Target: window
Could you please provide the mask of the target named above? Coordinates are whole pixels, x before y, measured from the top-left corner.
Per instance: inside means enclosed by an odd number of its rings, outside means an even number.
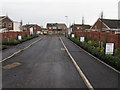
[[[58,29],[55,27],[53,27],[53,29]]]
[[[49,29],[52,29],[50,26]]]
[[[34,27],[34,30],[36,30],[36,27]]]
[[[6,22],[5,21],[2,25],[4,28],[6,26]]]
[[[12,23],[9,23],[9,27],[12,27]]]
[[[62,27],[58,27],[58,29],[62,29]]]
[[[80,29],[78,26],[77,29]]]

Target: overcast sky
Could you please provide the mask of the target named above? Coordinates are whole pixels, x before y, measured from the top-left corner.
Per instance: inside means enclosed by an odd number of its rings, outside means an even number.
[[[118,19],[118,3],[120,0],[0,0],[0,15],[4,15],[8,14],[9,17],[15,21],[18,21],[23,20],[24,25],[25,24],[29,22],[30,23],[34,23],[38,24],[42,26],[45,26],[47,22],[57,22],[66,23],[66,19],[65,16],[68,16],[68,22],[71,23],[81,23],[82,21],[82,17],[83,15],[85,19],[85,23],[88,24],[93,25],[100,16],[100,14],[103,10],[104,14],[104,18],[113,19]]]

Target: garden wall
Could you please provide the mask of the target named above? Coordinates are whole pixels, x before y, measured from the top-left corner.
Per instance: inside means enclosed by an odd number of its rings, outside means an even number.
[[[25,36],[30,36],[30,32],[28,31],[26,32],[10,32],[0,33],[1,38],[0,41],[5,41],[9,39],[10,40],[14,40],[18,38],[18,35],[21,35],[23,39]]]
[[[101,32],[101,33],[97,31],[89,31],[85,32],[77,31],[76,30],[76,35],[80,37],[84,36],[85,38],[86,34],[88,38],[91,39],[99,41],[100,40],[104,42],[107,40],[105,39],[107,39],[109,43],[115,43],[115,47],[118,48],[120,48],[120,34],[114,34],[107,32]],[[74,33],[75,35],[75,32],[73,32]]]

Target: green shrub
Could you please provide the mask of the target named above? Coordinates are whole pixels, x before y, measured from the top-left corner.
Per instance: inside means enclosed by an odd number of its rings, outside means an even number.
[[[104,47],[100,48],[101,47],[95,47],[99,45],[97,44],[95,44],[94,40],[93,43],[90,39],[88,42],[84,42],[82,43],[78,40],[75,38],[69,38],[69,39],[78,45],[82,48],[86,50],[87,51],[101,60],[110,65],[118,70],[120,70],[120,53],[119,56],[114,55],[116,56],[109,55],[105,55],[104,52],[105,48]]]
[[[32,39],[36,37],[38,37],[38,35],[34,35],[34,36],[25,37],[21,40],[13,40],[5,41],[1,44],[6,45],[16,45],[26,41]]]

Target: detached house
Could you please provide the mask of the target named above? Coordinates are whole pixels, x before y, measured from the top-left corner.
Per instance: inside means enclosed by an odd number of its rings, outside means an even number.
[[[0,32],[9,32],[7,31],[13,30],[13,24],[14,22],[7,16],[0,16]]]
[[[70,29],[68,33],[70,36],[70,33],[76,33],[76,31],[82,32],[83,31],[88,30],[92,27],[90,25],[82,24],[74,24],[70,26]]]
[[[0,32],[11,32],[22,31],[21,26],[22,28],[22,22],[16,22],[12,20],[7,16],[0,16]]]
[[[38,34],[42,34],[42,30],[41,27],[36,24],[27,24],[22,26],[24,32],[25,31],[30,31],[30,35]]]
[[[101,19],[99,18],[91,28],[93,31],[100,31],[100,30],[102,27],[102,31],[107,31],[108,32],[115,33],[117,33],[115,34],[120,33],[120,20],[110,19]]]
[[[67,26],[65,24],[57,23],[48,23],[47,26],[48,34],[65,34],[67,31]]]

